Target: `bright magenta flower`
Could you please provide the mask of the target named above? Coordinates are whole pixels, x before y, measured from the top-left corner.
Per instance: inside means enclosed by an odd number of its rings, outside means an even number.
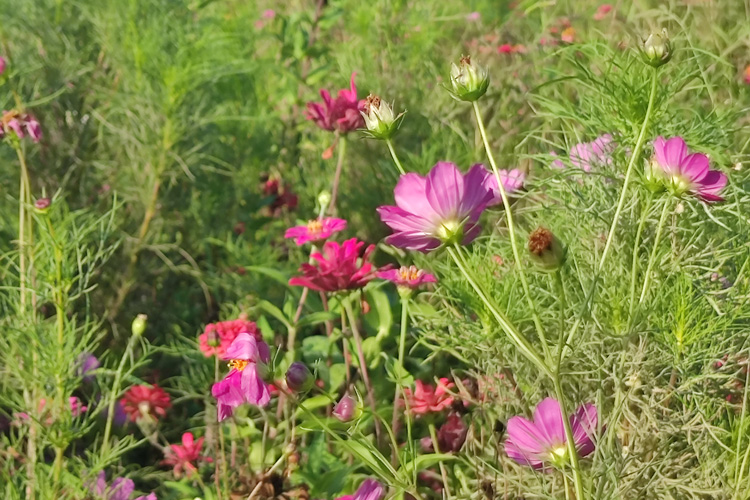
[[[707,156],[701,153],[688,154],[688,148],[684,140],[680,137],[674,137],[667,140],[660,136],[654,142],[654,157],[652,161],[651,173],[661,175],[672,192],[678,196],[687,192],[692,194],[707,202],[724,201],[718,194],[727,184],[727,176],[723,173],[709,168],[710,164]],[[659,166],[660,172],[654,168]]]
[[[284,238],[294,238],[297,245],[300,246],[308,242],[314,242],[328,239],[333,234],[344,230],[347,225],[347,221],[343,219],[327,217],[311,220],[305,225],[295,226],[286,230]]]
[[[320,94],[323,99],[323,103],[307,102],[307,119],[314,121],[319,127],[325,130],[346,133],[364,127],[364,120],[360,112],[365,110],[365,100],[357,99],[357,90],[354,81],[356,73],[352,73],[351,77],[350,90],[344,89],[339,91],[337,98],[333,99],[327,90],[321,90]]]
[[[396,206],[382,206],[377,209],[383,222],[393,230],[394,234],[386,238],[387,243],[405,249],[426,252],[437,249],[442,243],[470,243],[478,234],[481,228],[477,223],[480,215],[493,198],[493,192],[486,187],[487,170],[481,165],[474,165],[465,175],[451,162],[438,162],[425,177],[411,172],[401,176],[394,190]]]
[[[169,465],[173,466],[173,475],[178,478],[185,474],[190,475],[197,470],[196,462],[200,461],[211,462],[212,458],[201,455],[204,437],[195,440],[192,433],[186,432],[181,437],[182,444],[171,444],[167,451],[165,459],[161,463],[165,465]]]
[[[170,397],[162,388],[157,385],[136,385],[129,388],[125,393],[120,401],[124,410],[127,414],[130,420],[134,422],[140,418],[146,416],[156,419],[165,417],[167,409],[171,408],[171,402]]]
[[[455,385],[446,378],[440,378],[436,388],[417,379],[414,392],[409,388],[404,388],[404,392],[409,404],[409,410],[414,414],[426,414],[432,412],[439,412],[451,406],[453,402],[453,398],[447,391]]]
[[[435,276],[420,269],[413,265],[408,267],[404,266],[398,269],[393,269],[376,272],[378,278],[389,280],[398,286],[414,289],[425,283],[436,283]]]
[[[222,359],[227,349],[237,337],[241,333],[248,333],[255,337],[257,341],[262,339],[256,323],[241,318],[239,319],[219,322],[206,325],[204,331],[199,337],[199,347],[205,356],[208,357],[215,355]]]
[[[507,430],[508,438],[505,444],[505,449],[508,456],[520,464],[530,466],[536,469],[544,468],[546,464],[563,465],[567,460],[567,446],[562,413],[558,401],[552,398],[547,398],[536,407],[533,422],[519,416],[512,417],[507,424]],[[592,453],[595,448],[594,434],[597,430],[598,414],[596,407],[592,404],[586,404],[578,408],[574,415],[570,416],[570,420],[575,446],[579,456],[584,457]]]
[[[257,363],[268,363],[270,359],[270,351],[266,343],[258,340],[248,333],[240,333],[225,352],[223,359],[230,360],[229,365],[231,369],[224,379],[214,384],[212,388],[212,394],[218,401],[218,420],[221,421],[232,415],[234,408],[246,403],[258,406],[265,406],[270,400],[270,392],[268,386],[259,375]]]
[[[517,191],[522,188],[527,175],[519,169],[506,170],[504,169],[498,171],[505,192],[509,195]],[[488,172],[485,182],[487,189],[493,193],[493,198],[487,206],[492,206],[502,204],[502,198],[498,186],[497,178],[492,172]]]
[[[335,500],[381,500],[385,493],[385,489],[383,485],[372,479],[366,479],[353,495],[346,495],[338,498]]]
[[[375,249],[375,245],[369,245],[365,250],[360,260],[359,256],[360,252],[365,243],[353,238],[340,244],[332,241],[326,242],[321,253],[313,253],[311,257],[318,265],[304,263],[299,267],[303,275],[290,279],[289,284],[293,286],[303,286],[319,291],[332,292],[362,288],[375,277],[375,269],[368,259]]]

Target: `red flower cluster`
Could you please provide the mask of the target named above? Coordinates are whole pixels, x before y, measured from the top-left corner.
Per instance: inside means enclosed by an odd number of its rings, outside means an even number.
[[[219,322],[206,325],[204,332],[199,337],[199,345],[200,349],[207,358],[215,355],[222,359],[226,350],[240,333],[249,333],[258,340],[262,340],[261,336],[258,330],[256,323],[241,318],[239,319]]]
[[[327,90],[321,90],[320,94],[323,99],[323,103],[308,102],[306,118],[313,121],[321,128],[328,131],[337,131],[341,133],[346,133],[364,127],[364,120],[360,112],[364,111],[366,100],[359,100],[357,96],[357,89],[354,82],[355,74],[351,74],[350,90],[344,89],[340,90],[336,99],[333,99]]]
[[[317,291],[332,292],[362,288],[375,277],[376,268],[367,260],[376,247],[369,244],[360,260],[359,255],[365,243],[353,238],[341,244],[331,241],[325,243],[322,253],[315,253],[311,256],[317,265],[303,263],[300,268],[303,276],[294,277],[288,283],[293,286],[303,286]]]
[[[144,416],[149,416],[154,419],[162,418],[166,416],[166,410],[172,406],[170,396],[160,387],[156,385],[151,386],[147,385],[136,385],[129,388],[125,393],[120,402],[129,419],[134,422]]]
[[[410,411],[414,414],[426,414],[432,412],[439,412],[451,406],[454,400],[447,391],[455,385],[446,378],[439,379],[437,387],[434,387],[419,380],[416,381],[416,387],[413,393],[410,388],[404,388],[404,392],[408,401]]]

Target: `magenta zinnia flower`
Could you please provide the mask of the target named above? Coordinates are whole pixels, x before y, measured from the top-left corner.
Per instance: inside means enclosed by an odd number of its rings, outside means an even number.
[[[226,351],[223,358],[229,361],[230,371],[224,379],[214,384],[212,388],[212,395],[218,399],[218,420],[221,421],[232,415],[234,408],[246,403],[258,406],[265,406],[270,400],[270,392],[268,386],[259,375],[257,362],[268,363],[270,360],[270,351],[266,343],[258,340],[248,333],[243,332],[239,334]]]
[[[182,435],[181,440],[182,444],[171,444],[167,450],[165,459],[160,462],[164,465],[169,465],[173,466],[173,473],[175,477],[179,478],[186,473],[190,475],[197,470],[196,462],[200,461],[211,462],[211,458],[202,455],[202,450],[204,437],[195,440],[192,433],[187,432]]]
[[[381,500],[385,493],[385,489],[383,485],[372,479],[366,479],[353,495],[346,495],[338,498],[335,500]]]
[[[561,465],[567,460],[567,446],[562,413],[558,401],[552,398],[546,398],[536,407],[533,422],[519,416],[512,417],[508,422],[507,427],[508,438],[505,444],[505,449],[508,456],[520,464],[530,466],[536,469],[544,468],[549,463]],[[590,403],[581,406],[570,419],[575,446],[579,456],[584,457],[592,453],[595,448],[594,436],[597,429],[598,415],[596,407]]]
[[[343,219],[327,217],[311,220],[305,225],[295,226],[286,230],[284,238],[294,238],[297,245],[300,246],[308,242],[313,242],[327,239],[333,234],[341,231],[345,229],[347,225],[347,221]]]
[[[415,289],[425,283],[436,283],[435,276],[420,269],[413,265],[408,267],[404,266],[398,269],[393,269],[376,272],[377,278],[385,279],[394,283],[400,287],[406,287],[411,289]]]
[[[526,177],[525,173],[519,169],[513,169],[509,171],[504,169],[498,171],[503,187],[508,196],[522,188]],[[502,203],[502,198],[498,186],[497,178],[492,172],[488,172],[485,182],[487,189],[491,191],[493,195],[493,198],[488,205],[489,206],[497,205]]]
[[[493,198],[493,192],[486,187],[487,170],[481,165],[474,165],[465,175],[452,162],[438,162],[425,177],[411,172],[401,176],[394,190],[396,206],[382,206],[377,209],[381,218],[395,233],[386,238],[386,242],[401,248],[426,252],[437,249],[443,243],[470,243],[478,234],[481,229],[477,222],[482,212]]]
[[[311,257],[317,265],[304,263],[299,267],[303,275],[290,279],[289,284],[293,286],[303,286],[319,291],[332,292],[362,288],[376,276],[372,263],[368,262],[368,258],[375,249],[374,245],[367,246],[360,260],[359,255],[365,243],[353,238],[340,244],[332,241],[326,242],[323,247],[322,253],[313,253]]]
[[[654,140],[654,157],[651,163],[651,173],[661,175],[672,192],[678,196],[686,192],[690,193],[707,202],[724,201],[718,194],[727,184],[727,176],[722,172],[715,170],[710,170],[709,158],[701,153],[688,154],[688,148],[682,137],[674,137],[666,140],[661,136]],[[659,167],[660,172],[654,167]]]
[[[344,89],[339,91],[337,98],[333,99],[328,91],[324,89],[319,91],[324,103],[307,102],[306,118],[313,121],[324,130],[346,133],[364,127],[364,120],[360,113],[365,107],[366,100],[358,100],[357,91],[354,81],[356,73],[352,73],[351,77],[350,90]]]

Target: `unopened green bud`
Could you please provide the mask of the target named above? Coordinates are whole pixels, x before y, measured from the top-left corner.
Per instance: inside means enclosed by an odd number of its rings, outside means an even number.
[[[543,227],[539,227],[531,233],[529,237],[528,248],[532,259],[542,271],[554,271],[560,268],[564,262],[565,258],[565,249],[561,243],[549,229]]]
[[[672,50],[668,35],[667,30],[663,29],[661,33],[653,33],[649,35],[647,39],[642,42],[641,53],[643,58],[646,63],[654,67],[658,67],[668,62],[671,58],[672,54]]]
[[[327,207],[329,204],[331,200],[331,193],[325,190],[320,192],[317,199],[320,206],[323,207]]]
[[[489,85],[489,76],[486,69],[472,62],[470,56],[465,56],[460,59],[459,65],[452,64],[450,77],[451,83],[451,93],[453,97],[459,100],[471,102],[476,101],[486,93]]]
[[[366,98],[365,110],[361,113],[364,119],[367,130],[367,135],[375,139],[384,140],[391,139],[399,129],[404,117],[405,111],[395,116],[391,106],[386,102],[382,101],[380,97],[376,95],[371,94]]]
[[[131,331],[133,336],[139,337],[143,334],[146,328],[147,324],[147,315],[143,314],[139,314],[133,321],[131,327]]]

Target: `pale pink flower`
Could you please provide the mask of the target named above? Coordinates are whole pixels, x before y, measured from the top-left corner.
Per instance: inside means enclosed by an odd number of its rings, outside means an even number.
[[[295,243],[299,246],[303,245],[308,242],[314,242],[328,239],[333,234],[344,230],[347,225],[347,221],[339,218],[325,217],[311,220],[305,225],[295,226],[286,230],[284,238],[294,238]]]

